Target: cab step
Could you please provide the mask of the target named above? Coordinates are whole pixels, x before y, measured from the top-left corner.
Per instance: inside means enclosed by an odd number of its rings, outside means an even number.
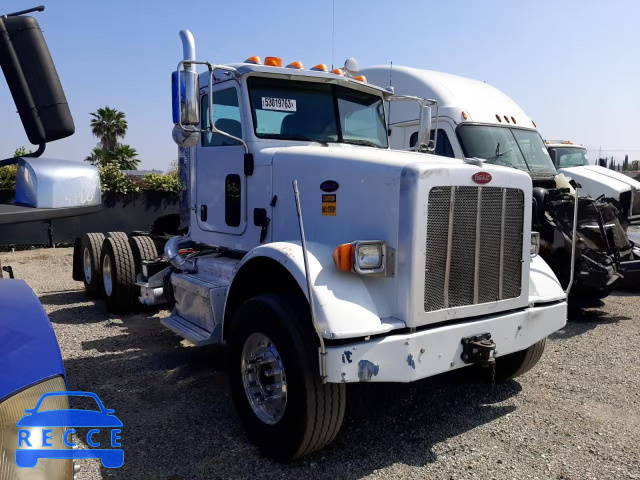
[[[215,342],[215,336],[210,332],[200,327],[195,325],[182,317],[174,313],[170,317],[162,319],[161,323],[173,331],[180,336],[188,340],[198,346],[204,346]]]

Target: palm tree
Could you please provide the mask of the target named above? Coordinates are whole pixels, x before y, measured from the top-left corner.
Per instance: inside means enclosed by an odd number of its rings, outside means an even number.
[[[114,161],[118,162],[120,170],[136,170],[140,162],[141,161],[137,158],[138,154],[135,148],[122,144],[124,145],[118,145],[111,153]]]
[[[95,147],[92,151],[90,155],[85,158],[85,160],[95,166],[103,166],[110,162],[110,158],[109,152],[105,151],[102,147]]]
[[[106,106],[90,114],[93,117],[90,123],[91,128],[94,135],[99,138],[103,150],[108,151],[114,151],[117,146],[117,142],[118,138],[124,138],[128,125],[124,113]]]

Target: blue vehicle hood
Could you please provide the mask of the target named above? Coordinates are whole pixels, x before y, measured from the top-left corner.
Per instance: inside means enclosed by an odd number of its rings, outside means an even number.
[[[0,366],[0,401],[14,393],[36,383],[57,375],[64,375],[64,369],[60,350],[51,324],[36,295],[24,281],[11,279],[0,279]]]

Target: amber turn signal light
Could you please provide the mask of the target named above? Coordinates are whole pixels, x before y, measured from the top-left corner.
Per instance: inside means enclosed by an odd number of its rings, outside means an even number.
[[[333,260],[338,270],[342,271],[351,272],[353,268],[353,249],[354,247],[352,243],[346,243],[348,244],[343,244],[336,247],[333,253]]]

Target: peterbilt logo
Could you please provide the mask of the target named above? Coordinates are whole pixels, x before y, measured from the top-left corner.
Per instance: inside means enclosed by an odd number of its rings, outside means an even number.
[[[492,177],[489,173],[485,172],[477,172],[472,176],[472,180],[476,183],[479,184],[485,184],[489,183],[492,179]]]

